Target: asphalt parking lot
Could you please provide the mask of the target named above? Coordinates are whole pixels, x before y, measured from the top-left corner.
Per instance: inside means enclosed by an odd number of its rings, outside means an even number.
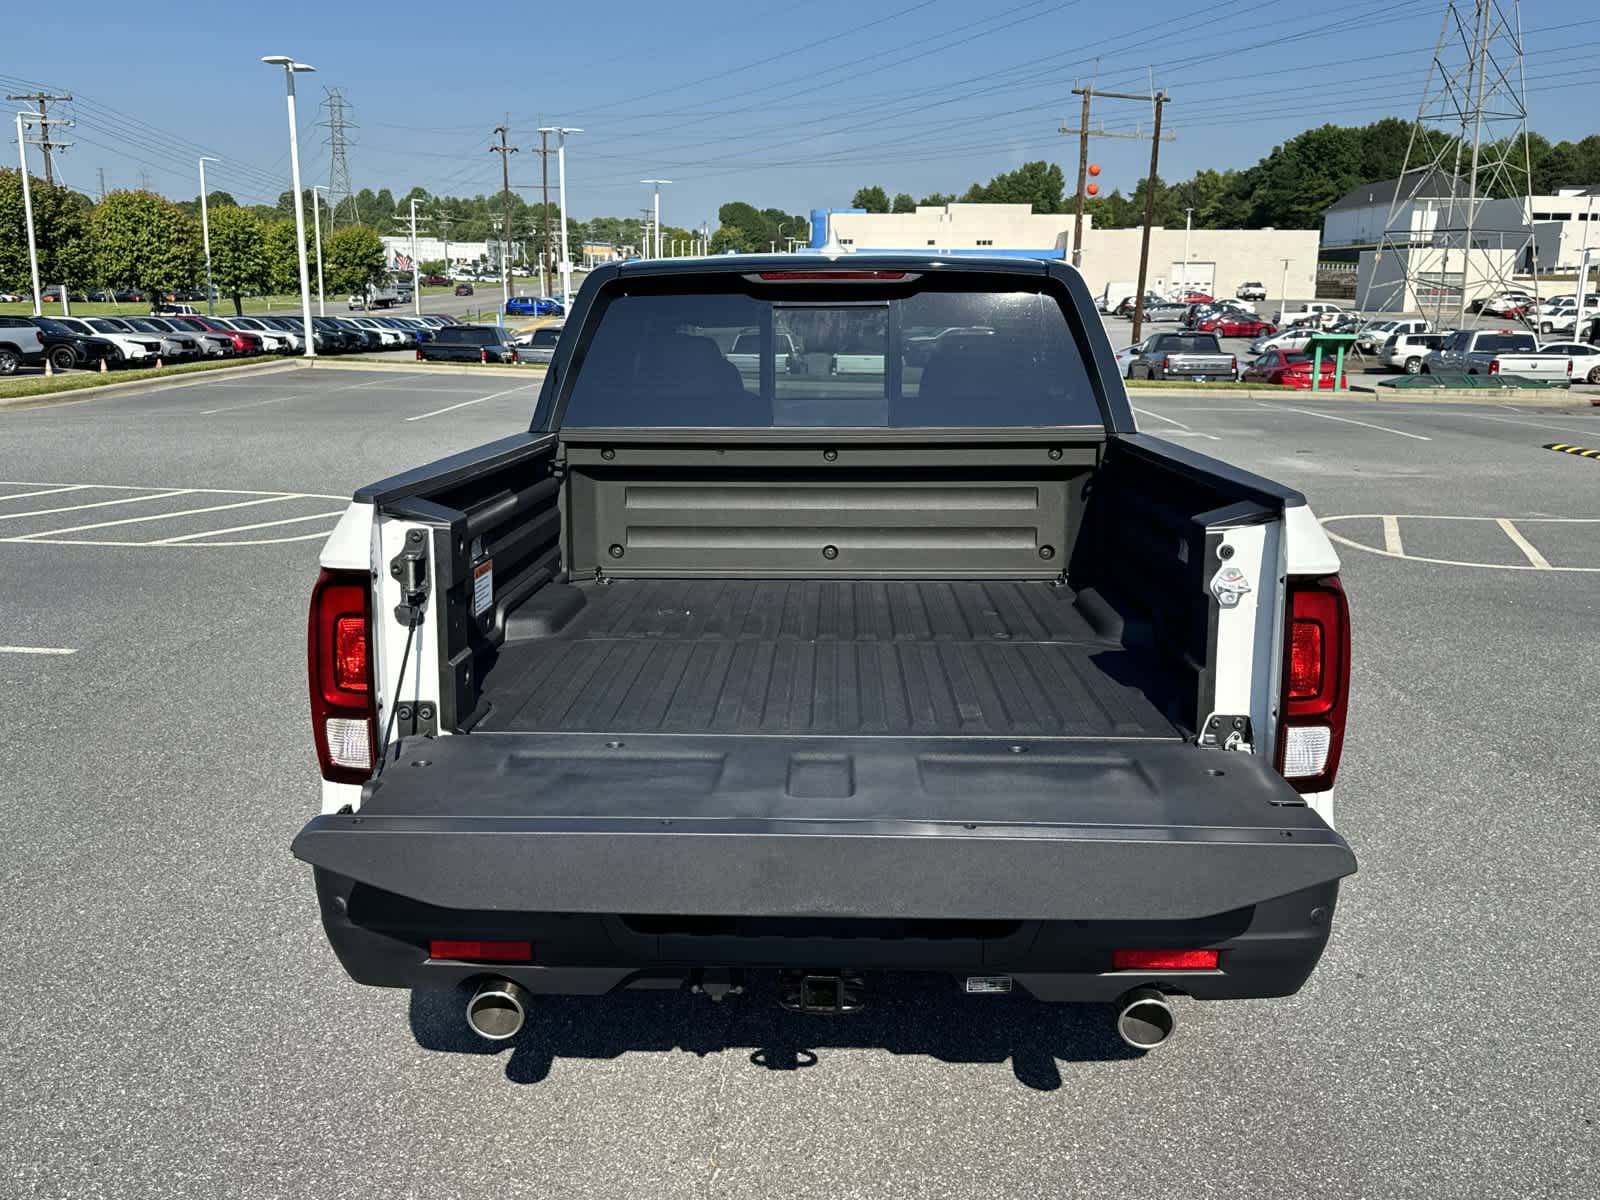
[[[832,1019],[786,1014],[758,995],[741,1000],[646,994],[546,1004],[509,1049],[470,1041],[454,1001],[361,988],[345,979],[322,939],[308,870],[288,855],[290,837],[317,807],[304,689],[304,617],[320,542],[355,486],[526,427],[539,379],[321,369],[212,380],[0,414],[0,711],[8,792],[0,867],[4,888],[0,1191],[7,1198],[106,1196],[751,1196],[1593,1196],[1600,1171],[1593,930],[1600,925],[1600,701],[1592,684],[1600,609],[1600,463],[1542,449],[1550,441],[1600,445],[1600,410],[1372,403],[1309,395],[1262,403],[1220,393],[1135,394],[1144,428],[1302,488],[1337,538],[1355,618],[1355,686],[1337,815],[1362,864],[1344,891],[1330,952],[1304,992],[1288,1001],[1181,1007],[1176,1039],[1142,1059],[1121,1048],[1104,1010],[960,995],[914,979],[881,990],[866,1013]]]

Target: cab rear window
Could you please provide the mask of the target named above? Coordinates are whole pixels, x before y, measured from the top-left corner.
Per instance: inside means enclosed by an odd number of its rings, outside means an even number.
[[[890,299],[870,285],[853,290],[829,288],[824,299],[811,299],[817,289],[769,289],[759,294],[638,294],[612,297],[603,309],[575,367],[562,424],[577,427],[765,427],[834,428],[1101,425],[1103,419],[1084,363],[1060,305],[1050,296],[1026,290],[897,290]]]

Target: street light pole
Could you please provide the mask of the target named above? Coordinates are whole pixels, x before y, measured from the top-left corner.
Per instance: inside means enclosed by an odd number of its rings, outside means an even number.
[[[329,189],[329,185],[313,185],[314,240],[316,249],[318,305],[318,316],[325,316],[324,274],[323,257],[320,227],[320,202],[319,191]],[[332,213],[330,209],[330,217],[332,220]]]
[[[660,186],[672,184],[672,180],[660,179],[646,179],[639,182],[653,185],[653,210],[654,250],[653,257],[661,259],[663,247],[661,230],[660,207]]]
[[[205,176],[205,165],[207,161],[216,162],[221,160],[211,156],[200,156],[198,160],[204,255],[205,257],[208,315],[215,316],[215,310],[211,252],[209,241],[209,232],[207,190]]]
[[[1277,323],[1281,324],[1284,314],[1288,313],[1287,296],[1287,277],[1291,259],[1285,257],[1282,261],[1283,265],[1283,271],[1280,295],[1280,304],[1279,319]]]
[[[310,303],[309,271],[305,240],[303,202],[298,147],[294,77],[296,73],[314,71],[314,67],[295,61],[287,55],[264,56],[261,61],[269,65],[281,66],[285,71],[291,168],[297,240],[297,251],[305,344],[304,355],[309,358],[315,357],[314,332]]]
[[[25,218],[31,275],[33,306],[33,315],[42,316],[42,304],[38,261],[28,168],[26,158],[24,131],[24,114],[19,112],[16,117],[16,127],[24,202]]]
[[[565,136],[570,133],[582,133],[582,129],[570,127],[542,127],[539,131],[543,133],[555,133],[557,138],[558,182],[558,199],[561,225],[560,230],[561,266],[563,297],[563,309],[570,309],[571,301],[570,263],[568,240],[568,217],[565,170]]]
[[[410,200],[410,241],[413,282],[414,312],[420,318],[420,278],[418,258],[416,223],[417,219],[416,207],[418,203],[418,199],[414,197]]]
[[[1186,289],[1190,288],[1188,272],[1190,259],[1190,237],[1193,207],[1185,207],[1186,224],[1183,263],[1183,280],[1182,287]]]

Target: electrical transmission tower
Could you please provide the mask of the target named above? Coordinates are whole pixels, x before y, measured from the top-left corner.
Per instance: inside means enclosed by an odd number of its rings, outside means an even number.
[[[1537,293],[1537,251],[1529,199],[1532,189],[1520,0],[1449,0],[1399,180],[1377,248],[1366,307],[1399,310],[1415,305],[1433,313],[1437,326],[1464,325],[1469,300],[1487,293],[1513,290],[1513,276],[1524,270],[1534,275]]]
[[[339,88],[326,88],[323,106],[327,111],[326,119],[319,123],[329,131],[323,143],[329,147],[330,163],[328,188],[331,206],[330,227],[336,227],[342,215],[347,224],[360,224],[360,216],[356,198],[351,184],[347,153],[352,140],[349,132],[357,127],[350,116],[351,106]]]

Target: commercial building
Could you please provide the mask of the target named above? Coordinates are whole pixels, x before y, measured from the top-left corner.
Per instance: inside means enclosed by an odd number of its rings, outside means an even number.
[[[1027,204],[957,204],[918,207],[914,213],[874,214],[858,209],[819,209],[812,212],[812,248],[821,248],[833,241],[846,250],[912,251],[954,255],[1071,259],[1074,214],[1035,214]],[[1186,230],[1153,227],[1146,286],[1160,294],[1186,286],[1229,296],[1245,281],[1261,282],[1275,295],[1283,284],[1286,259],[1289,295],[1306,298],[1313,294],[1318,248],[1317,230]],[[1143,229],[1097,229],[1086,215],[1081,270],[1093,294],[1124,288],[1131,293],[1137,280]]]
[[[491,242],[446,240],[431,236],[418,236],[415,243],[417,257],[421,262],[444,260],[451,264],[474,264],[491,259]],[[390,268],[397,271],[409,271],[411,267],[412,241],[409,235],[382,236]]]

